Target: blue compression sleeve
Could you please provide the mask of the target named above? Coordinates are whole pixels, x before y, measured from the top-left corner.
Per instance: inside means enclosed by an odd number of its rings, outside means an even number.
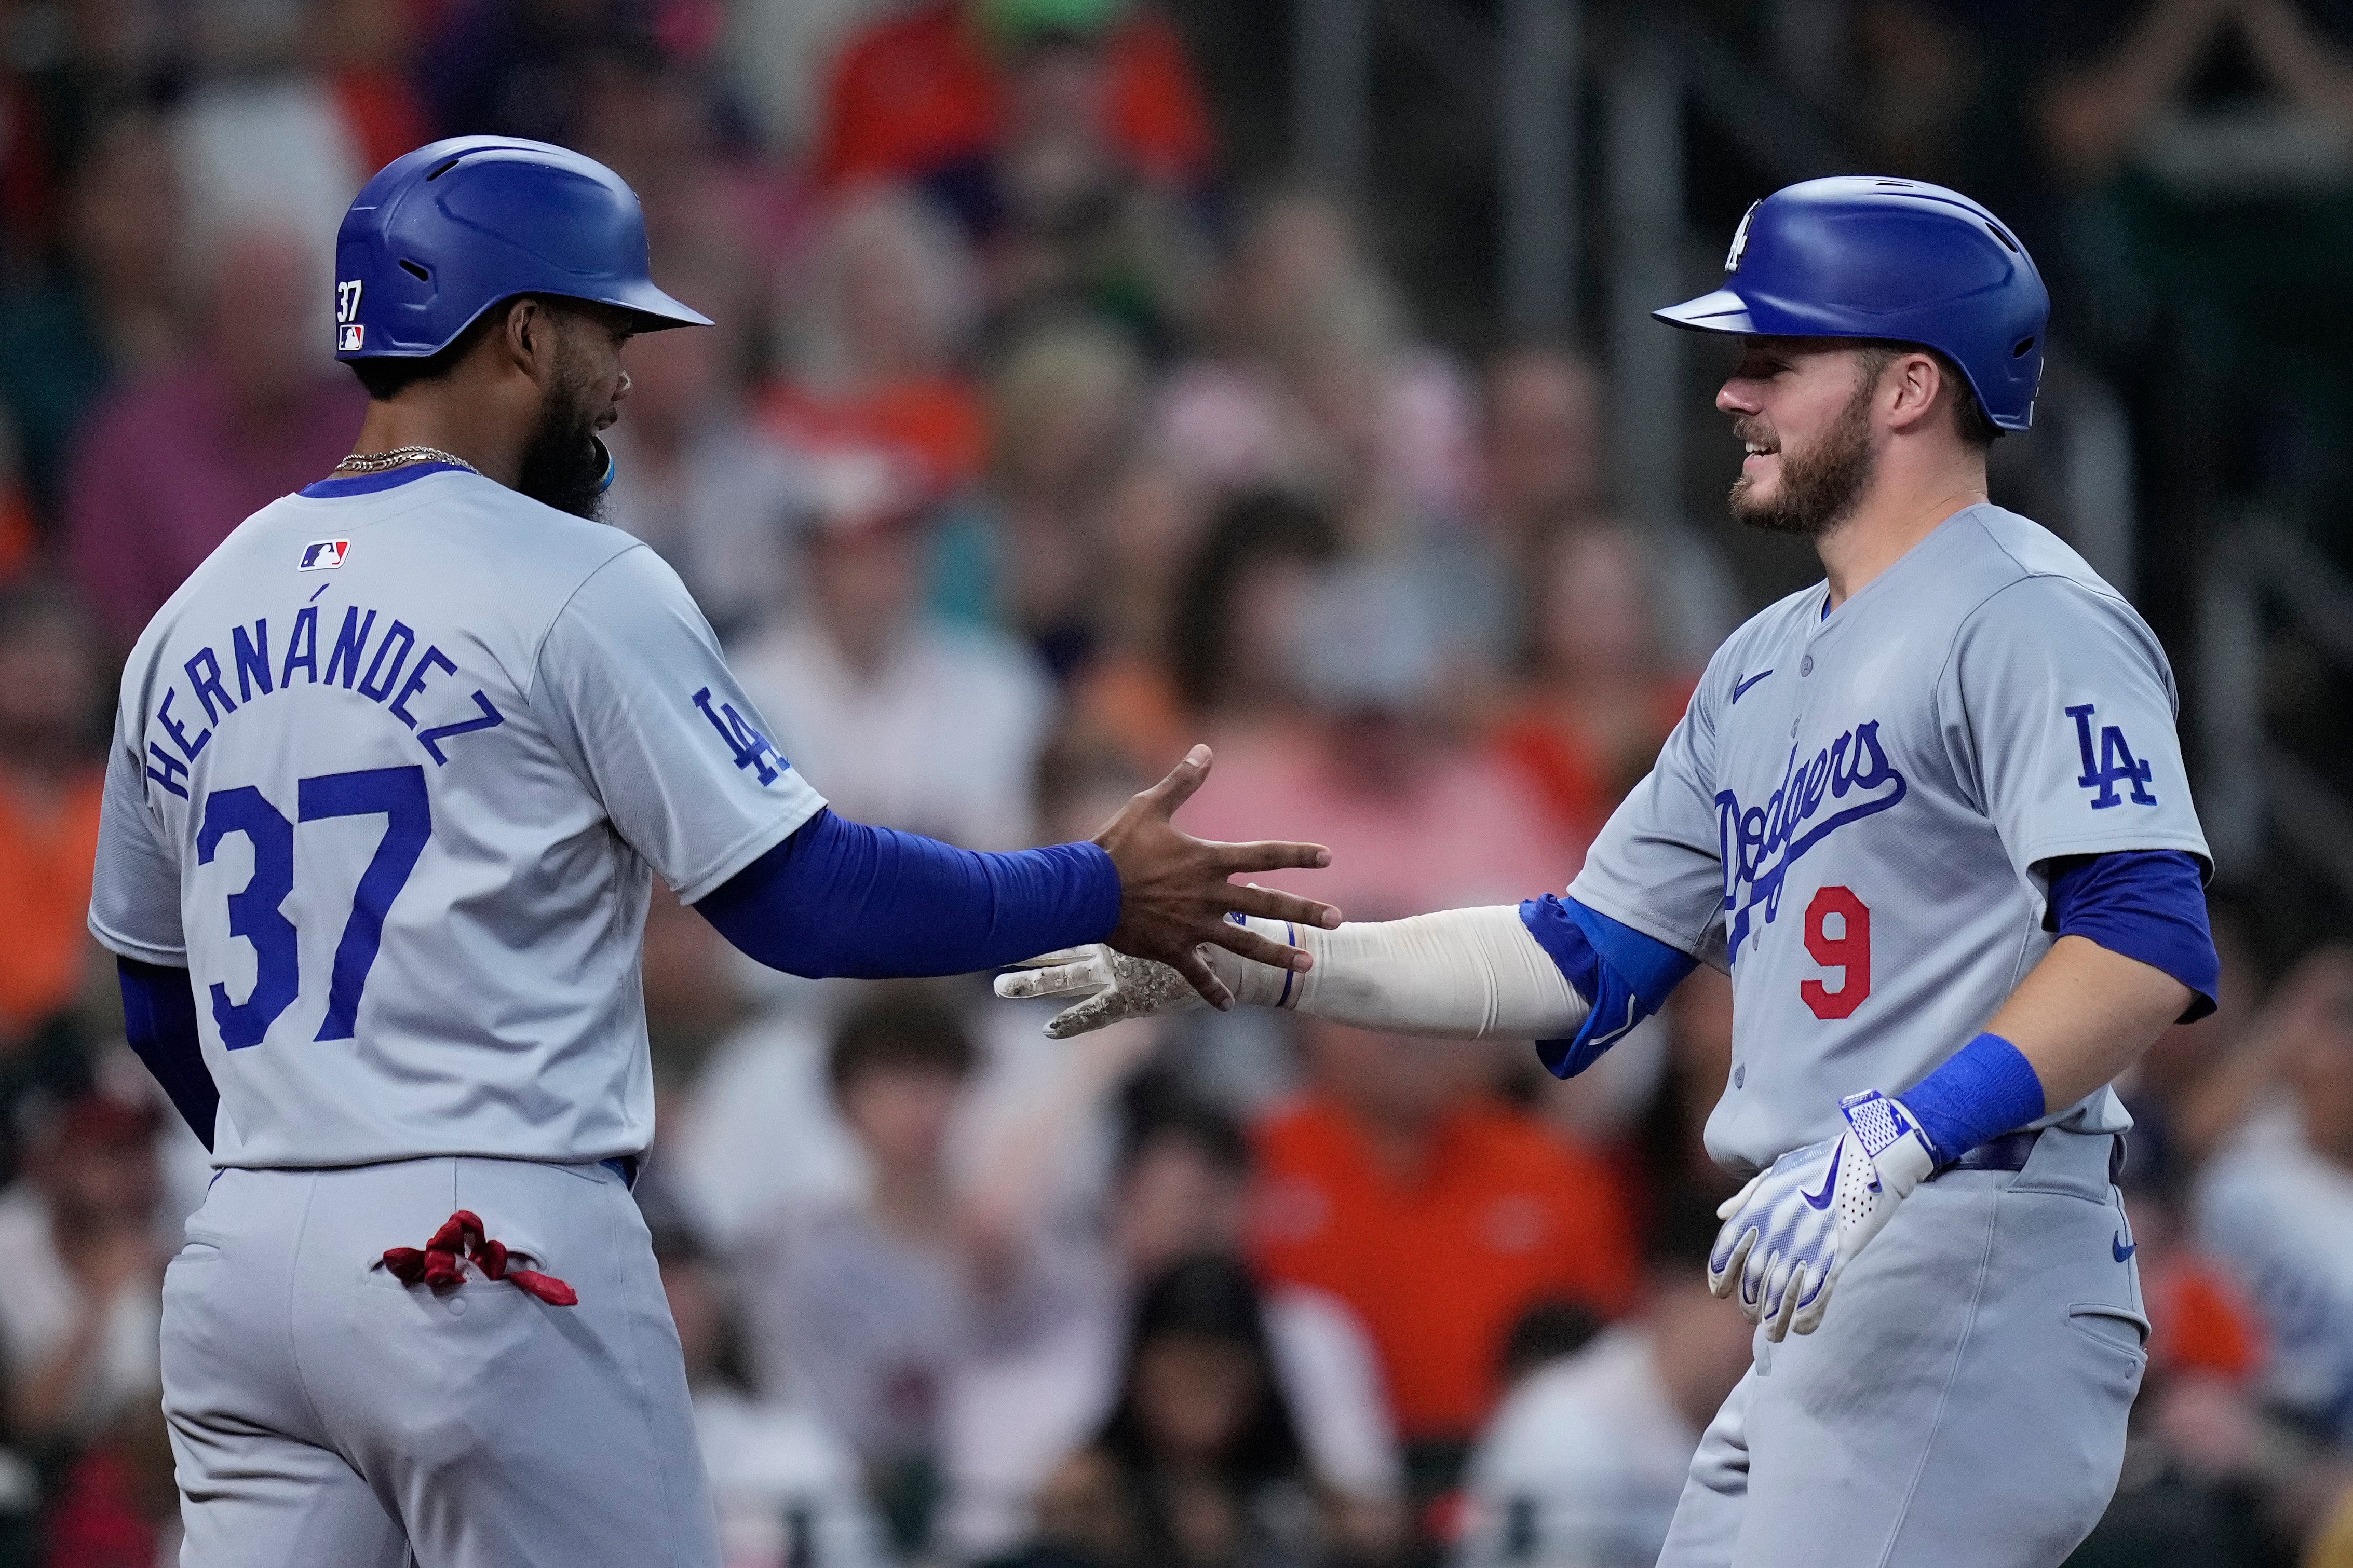
[[[1572,986],[1591,1003],[1591,1012],[1574,1038],[1536,1042],[1540,1059],[1556,1076],[1566,1079],[1582,1071],[1644,1019],[1662,1007],[1669,994],[1697,964],[1690,955],[1576,901],[1549,894],[1520,904],[1521,918],[1534,938],[1554,960]]]
[[[208,1151],[212,1149],[219,1095],[203,1057],[191,977],[188,970],[154,965],[119,956],[118,973],[129,1043],[164,1090],[187,1124]]]
[[[2114,952],[2150,965],[2176,978],[2194,993],[2191,1004],[2179,1021],[2191,1022],[2213,1013],[2219,987],[2219,959],[2211,938],[2200,865],[2192,856],[2179,851],[2122,851],[2060,860],[2051,866],[2049,903],[2052,926],[2062,935],[2080,935]]]
[[[2033,1067],[2013,1043],[2000,1035],[1981,1033],[1900,1097],[1941,1161],[1954,1160],[1988,1141],[2027,1126],[2046,1113],[2045,1093]]]
[[[1040,953],[1103,939],[1118,922],[1121,881],[1107,852],[1089,842],[995,854],[968,851],[918,836],[850,822],[827,809],[693,906],[735,946],[765,965],[803,976],[872,978],[954,974],[994,968]]]

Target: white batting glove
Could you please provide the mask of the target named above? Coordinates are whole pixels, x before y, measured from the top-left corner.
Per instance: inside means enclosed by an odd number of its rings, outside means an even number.
[[[1808,1334],[1819,1325],[1841,1273],[1859,1250],[1883,1227],[1898,1205],[1936,1168],[1936,1156],[1911,1114],[1901,1102],[1873,1090],[1841,1101],[1848,1132],[1783,1155],[1718,1209],[1723,1226],[1709,1261],[1708,1286],[1718,1298],[1735,1293],[1748,1321],[1764,1325],[1769,1341],[1779,1342],[1791,1331]]]
[[[993,988],[1005,999],[1080,998],[1048,1022],[1044,1032],[1053,1039],[1071,1038],[1123,1020],[1177,1013],[1207,1005],[1189,982],[1170,966],[1117,952],[1103,942],[1034,956],[997,977]],[[1251,961],[1206,943],[1198,950],[1240,1005],[1280,1006],[1295,1000],[1299,991],[1288,972]],[[1288,941],[1283,922],[1236,919],[1279,942]]]

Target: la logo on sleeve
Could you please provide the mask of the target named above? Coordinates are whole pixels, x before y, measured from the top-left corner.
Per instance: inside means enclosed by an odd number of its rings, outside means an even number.
[[[309,542],[302,554],[298,569],[304,572],[339,568],[343,563],[351,542],[347,538]]]

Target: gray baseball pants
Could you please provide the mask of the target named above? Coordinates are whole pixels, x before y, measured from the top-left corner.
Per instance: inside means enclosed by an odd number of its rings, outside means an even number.
[[[716,1568],[715,1531],[680,1351],[644,1225],[621,1177],[605,1167],[474,1158],[433,1158],[332,1170],[221,1172],[165,1274],[162,1372],[185,1527],[182,1568]],[[473,1277],[446,1294],[398,1282],[378,1262],[386,1247],[419,1246],[458,1208],[479,1213],[491,1235],[577,1289],[578,1306],[553,1308],[509,1284]]]
[[[1951,1171],[1920,1186],[1843,1275],[1819,1330],[1773,1345],[1758,1336],[1755,1363],[1704,1435],[1659,1563],[1666,1568],[2056,1568],[2098,1521],[2117,1483],[2129,1408],[2141,1383],[2147,1331],[2129,1228],[2110,1176],[2111,1135],[2045,1131],[2020,1172]]]

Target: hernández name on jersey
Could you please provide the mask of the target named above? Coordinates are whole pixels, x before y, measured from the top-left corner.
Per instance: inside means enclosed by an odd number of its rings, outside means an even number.
[[[1735,963],[1752,928],[1751,913],[1761,903],[1767,924],[1777,917],[1788,874],[1795,862],[1841,829],[1897,805],[1909,787],[1880,742],[1878,721],[1866,721],[1843,732],[1801,765],[1799,748],[1792,746],[1779,782],[1763,805],[1744,807],[1736,789],[1723,788],[1715,796],[1724,877],[1727,959]]]
[[[652,1135],[653,1096],[638,971],[649,881],[656,875],[691,904],[784,839],[824,803],[776,749],[682,583],[649,548],[620,531],[555,511],[475,474],[431,469],[321,483],[272,503],[237,528],[158,613],[126,665],[110,760],[90,925],[102,944],[132,960],[188,970],[206,1063],[221,1093],[214,1158],[226,1165],[314,1167],[460,1152],[575,1163],[642,1152]],[[322,539],[346,545],[325,572]]]
[[[418,745],[438,767],[450,760],[443,742],[505,722],[504,715],[480,685],[468,691],[456,662],[434,642],[418,650],[419,634],[406,621],[372,606],[344,605],[322,660],[322,605],[312,602],[277,617],[284,634],[273,660],[271,616],[233,626],[181,662],[185,679],[168,682],[153,713],[145,745],[147,779],[185,800],[190,766],[212,741],[216,728],[246,707],[302,685],[337,687],[375,703],[412,731]]]

